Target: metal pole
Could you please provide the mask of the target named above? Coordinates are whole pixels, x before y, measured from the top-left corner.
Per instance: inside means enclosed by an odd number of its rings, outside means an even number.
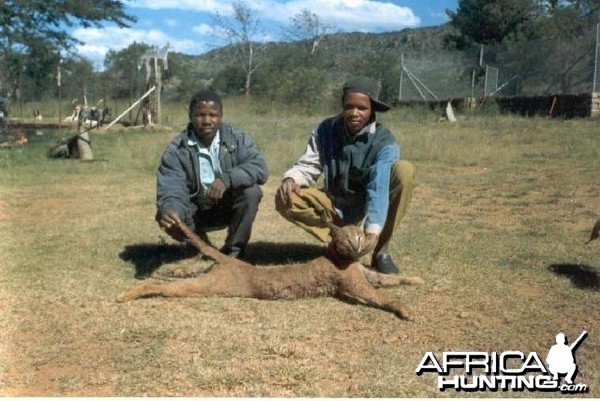
[[[479,66],[482,66],[483,64],[483,50],[484,48],[482,44],[480,47],[480,51]]]
[[[404,54],[402,52],[401,57],[401,67],[400,76],[399,89],[398,100],[401,101],[402,99],[402,92],[403,78],[404,66],[403,62],[404,58]]]
[[[488,77],[488,67],[490,67],[486,65],[485,73],[484,88],[484,98],[487,97],[487,93]]]
[[[61,123],[62,123],[61,106],[62,102],[61,83],[61,59],[59,58],[57,69],[57,75],[58,97],[58,126],[60,130],[62,128]]]
[[[156,82],[156,121],[159,126],[161,123],[161,93],[162,89],[161,82],[161,74],[160,67],[158,64],[158,59],[155,57],[154,62]]]
[[[597,23],[596,37],[595,58],[594,63],[593,84],[592,89],[592,93],[596,93],[596,87],[598,76],[597,77],[598,71],[598,64],[600,41],[600,22],[598,25]]]

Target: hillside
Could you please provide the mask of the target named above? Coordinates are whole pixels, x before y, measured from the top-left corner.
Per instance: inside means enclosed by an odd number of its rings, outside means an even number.
[[[500,46],[475,47],[461,51],[444,47],[444,37],[454,29],[448,24],[439,26],[412,29],[383,33],[334,33],[324,37],[312,57],[306,49],[310,47],[306,41],[292,42],[276,42],[259,45],[256,50],[256,60],[260,65],[253,77],[253,93],[280,100],[288,101],[292,98],[306,104],[332,91],[349,75],[359,74],[372,76],[380,80],[383,86],[382,98],[387,101],[405,100],[442,99],[472,96],[479,97],[490,94],[505,95],[571,94],[590,93],[592,85],[593,65],[592,32],[576,38],[549,38],[533,42],[521,42]],[[172,72],[172,89],[188,91],[189,85],[181,85],[182,80],[196,86],[210,86],[224,93],[238,94],[244,83],[243,74],[237,65],[231,63],[231,48],[225,45],[197,57],[175,53],[171,56],[177,71]],[[303,94],[306,82],[322,89],[320,93]]]
[[[459,65],[446,80],[456,81],[463,71],[463,66],[469,63],[462,52],[450,52],[444,49],[443,38],[452,28],[448,25],[404,30],[379,34],[354,32],[350,33],[334,33],[323,38],[315,53],[315,58],[320,70],[335,82],[350,74],[357,73],[374,76],[383,81],[384,86],[390,89],[382,95],[391,101],[396,97],[400,71],[400,61],[403,54],[406,65],[416,69],[426,77],[439,75],[438,66],[442,63]],[[225,46],[208,52],[199,56],[191,56],[178,53],[171,54],[171,65],[177,64],[188,73],[192,73],[200,84],[212,84],[215,77],[223,71],[230,62],[229,46]],[[307,42],[277,42],[260,45],[259,54],[263,63],[287,57],[296,57],[306,47]],[[260,69],[256,75],[256,80],[262,80]],[[434,91],[440,87],[433,84]]]

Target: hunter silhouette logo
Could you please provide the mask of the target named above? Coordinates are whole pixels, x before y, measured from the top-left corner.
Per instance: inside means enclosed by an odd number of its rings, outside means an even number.
[[[438,388],[442,391],[448,389],[471,392],[480,391],[542,391],[546,392],[557,391],[564,393],[583,393],[588,391],[587,384],[574,384],[574,378],[578,371],[574,352],[587,336],[587,331],[583,331],[579,337],[569,345],[565,333],[559,332],[556,336],[556,344],[550,347],[546,360],[546,365],[534,351],[528,354],[519,351],[491,352],[467,352],[459,351],[443,352],[439,358],[432,352],[426,352],[415,371],[418,376],[429,372],[438,374]],[[565,383],[561,384],[561,376],[565,376]]]
[[[546,359],[548,369],[552,374],[554,380],[559,380],[559,375],[566,374],[566,384],[573,385],[573,379],[577,371],[574,355],[573,356],[574,351],[585,338],[587,335],[587,331],[584,331],[571,345],[567,345],[567,341],[565,335],[561,332],[556,335],[556,344],[550,349]]]

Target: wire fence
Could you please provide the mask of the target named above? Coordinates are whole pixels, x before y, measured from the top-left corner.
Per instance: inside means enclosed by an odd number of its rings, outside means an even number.
[[[534,41],[513,43],[508,45],[486,46],[475,47],[462,51],[453,51],[441,52],[435,56],[421,59],[402,57],[398,91],[398,101],[426,101],[446,99],[467,98],[552,95],[570,95],[587,94],[600,91],[600,23],[592,29],[588,29],[576,35],[567,35],[560,37],[550,37]]]

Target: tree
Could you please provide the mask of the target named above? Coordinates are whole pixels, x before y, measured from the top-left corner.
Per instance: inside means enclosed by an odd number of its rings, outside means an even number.
[[[84,103],[83,95],[89,88],[94,95],[97,87],[96,83],[97,81],[93,66],[91,62],[84,58],[75,56],[67,58],[61,62],[61,87],[63,98],[72,101],[76,99],[78,103]],[[97,97],[96,101],[100,99]]]
[[[217,13],[216,23],[226,37],[229,44],[229,50],[232,52],[234,60],[245,74],[244,95],[249,96],[251,91],[252,77],[261,63],[259,55],[260,48],[256,43],[256,37],[258,32],[259,20],[254,14],[252,10],[243,2],[232,2],[233,12],[233,19],[227,19]]]
[[[256,75],[254,93],[258,95],[281,104],[302,106],[308,114],[314,112],[315,108],[322,107],[323,101],[327,96],[329,89],[327,85],[328,77],[326,70],[319,68],[308,60],[314,58],[306,52],[299,51],[298,44],[283,44],[281,47],[271,52],[270,56]]]
[[[458,35],[450,34],[447,39],[461,49],[473,44],[487,45],[501,42],[510,35],[516,32],[535,15],[537,0],[458,0],[458,10],[454,11],[446,10],[447,15],[450,19],[450,25],[460,31]]]
[[[303,9],[302,11],[291,18],[291,22],[289,27],[284,29],[284,36],[293,41],[300,41],[305,40],[308,46],[310,55],[313,55],[316,49],[324,36],[333,31],[333,26],[323,23],[319,16],[307,9]]]
[[[539,0],[533,18],[522,25],[518,35],[513,35],[499,46],[496,52],[498,56],[496,61],[520,79],[528,82],[529,93],[575,93],[582,90],[589,81],[589,72],[593,67],[593,59],[595,46],[596,28],[600,11],[600,0]],[[485,53],[490,54],[488,49]]]
[[[0,63],[0,73],[9,95],[13,96],[18,92],[21,82],[24,67],[31,61],[53,64],[53,70],[57,66],[58,56],[62,50],[68,53],[70,48],[80,42],[66,30],[77,25],[85,27],[100,26],[105,22],[111,22],[120,27],[128,27],[130,22],[135,22],[135,17],[125,14],[123,2],[115,0],[54,0],[51,5],[43,1],[11,0],[0,0],[0,51],[2,55]],[[39,60],[41,47],[45,49],[45,53],[52,56]]]
[[[105,75],[107,83],[111,83],[113,88],[112,95],[117,98],[129,99],[131,101],[137,98],[145,91],[144,82],[145,82],[142,57],[147,51],[151,49],[151,46],[143,43],[134,42],[126,48],[119,51],[110,50],[107,54],[104,61],[105,69]]]

